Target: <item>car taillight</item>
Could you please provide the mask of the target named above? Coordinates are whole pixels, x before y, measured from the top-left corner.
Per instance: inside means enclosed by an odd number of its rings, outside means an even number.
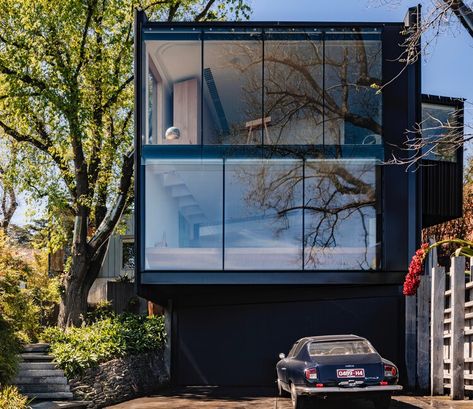
[[[384,377],[395,377],[397,374],[397,368],[391,365],[386,365],[385,363],[384,368]]]
[[[305,378],[308,380],[317,380],[317,372],[316,368],[308,368],[304,370]]]

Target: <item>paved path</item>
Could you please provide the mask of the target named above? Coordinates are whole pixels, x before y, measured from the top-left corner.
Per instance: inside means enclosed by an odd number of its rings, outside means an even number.
[[[275,397],[273,390],[230,388],[185,388],[175,390],[165,391],[158,396],[142,398],[109,407],[109,409],[208,409],[293,409],[289,398]],[[390,409],[473,409],[473,401],[451,401],[445,398],[432,399],[427,397],[395,396]],[[315,405],[314,408],[338,409],[342,407],[348,409],[374,409],[370,401],[352,401],[349,405],[338,402],[322,402],[323,404]]]

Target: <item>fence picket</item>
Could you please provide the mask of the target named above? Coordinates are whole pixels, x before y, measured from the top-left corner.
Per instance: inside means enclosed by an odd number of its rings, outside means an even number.
[[[439,266],[432,268],[431,297],[431,355],[431,395],[443,395],[444,391],[444,364],[443,353],[444,343],[443,339],[444,323],[444,310],[445,306],[444,302],[445,284],[445,268]]]
[[[425,275],[418,289],[417,308],[417,331],[418,335],[417,340],[417,351],[418,355],[417,360],[417,377],[419,389],[424,393],[428,391],[430,384],[429,361],[430,350],[429,346],[430,342],[430,335],[429,331],[430,319],[431,284],[431,276]]]
[[[460,400],[464,399],[464,343],[465,315],[465,257],[453,257],[450,271],[451,273],[451,287],[452,291],[451,306],[452,310],[451,317],[451,372],[451,386],[450,395],[453,400]]]

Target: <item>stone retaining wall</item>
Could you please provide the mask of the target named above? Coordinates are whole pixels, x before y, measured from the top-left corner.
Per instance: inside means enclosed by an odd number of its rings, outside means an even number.
[[[160,351],[117,359],[101,364],[97,367],[86,370],[84,374],[80,376],[69,380],[70,386],[75,398],[91,402],[87,409],[94,409],[121,402],[137,397],[151,394],[155,392],[169,381],[169,376],[165,367],[163,351]]]

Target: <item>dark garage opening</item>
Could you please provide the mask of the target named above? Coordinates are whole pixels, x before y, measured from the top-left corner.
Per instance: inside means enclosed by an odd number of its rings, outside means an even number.
[[[341,289],[327,288],[313,292],[322,292],[323,296],[308,300],[260,303],[246,303],[227,305],[183,306],[174,309],[174,325],[178,327],[173,329],[173,373],[174,383],[181,385],[258,386],[272,386],[276,380],[275,367],[280,352],[287,353],[294,342],[303,336],[345,333],[356,334],[368,338],[381,355],[401,365],[403,361],[399,334],[403,333],[402,320],[402,299],[398,293],[398,287],[389,287],[386,295],[386,287],[378,287],[379,294],[373,295],[376,291],[372,286],[367,295],[367,288],[352,288],[350,296],[342,297]]]

